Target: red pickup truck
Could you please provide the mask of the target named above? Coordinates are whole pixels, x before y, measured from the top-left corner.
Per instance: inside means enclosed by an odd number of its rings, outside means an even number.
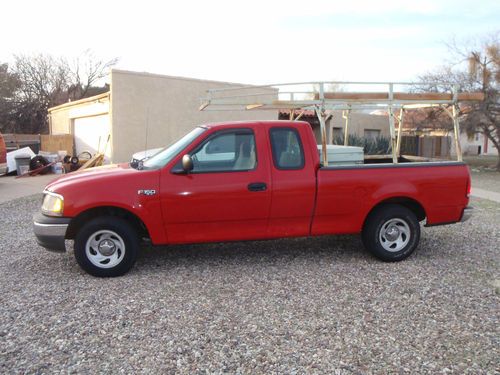
[[[0,176],[6,174],[8,170],[6,158],[6,147],[4,139],[2,134],[0,132]]]
[[[471,214],[468,205],[471,183],[467,166],[460,162],[402,162],[398,164],[380,163],[355,165],[321,166],[316,142],[309,123],[296,121],[260,121],[210,124],[197,127],[185,136],[134,168],[127,164],[111,165],[68,174],[46,186],[41,212],[34,216],[34,230],[39,244],[51,250],[65,251],[65,239],[74,239],[74,254],[79,265],[90,274],[103,277],[123,275],[133,266],[142,240],[148,239],[155,245],[271,239],[290,237],[361,233],[364,245],[374,256],[385,261],[399,261],[409,256],[419,244],[420,222],[424,221],[429,226],[465,221]]]

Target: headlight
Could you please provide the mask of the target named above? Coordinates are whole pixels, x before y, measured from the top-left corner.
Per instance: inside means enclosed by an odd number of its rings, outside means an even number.
[[[64,207],[64,199],[61,195],[46,191],[43,193],[45,193],[41,209],[43,214],[50,216],[62,216]]]

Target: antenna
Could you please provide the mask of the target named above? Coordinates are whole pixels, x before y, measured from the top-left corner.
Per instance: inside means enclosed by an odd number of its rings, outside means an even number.
[[[146,152],[148,149],[148,138],[149,120],[149,112],[150,108],[148,107],[146,108],[146,112],[145,137],[145,145],[143,158],[147,157],[146,156]]]

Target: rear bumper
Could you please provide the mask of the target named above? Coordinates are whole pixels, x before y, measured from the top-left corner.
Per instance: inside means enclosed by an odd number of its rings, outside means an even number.
[[[7,164],[5,163],[0,163],[0,176],[6,174],[7,172]]]
[[[463,209],[459,220],[448,221],[444,222],[434,223],[431,224],[427,223],[425,225],[426,227],[430,227],[446,225],[452,224],[460,222],[464,222],[470,219],[473,213],[473,207],[469,206],[468,206]],[[457,208],[458,213],[459,212],[459,208]]]
[[[470,219],[473,213],[473,207],[467,206],[469,207],[464,208],[460,222],[464,222]]]
[[[33,218],[33,230],[38,244],[50,251],[62,252],[66,251],[65,242],[65,237],[68,226],[71,219],[69,218],[59,218],[46,216],[40,213],[36,213]]]

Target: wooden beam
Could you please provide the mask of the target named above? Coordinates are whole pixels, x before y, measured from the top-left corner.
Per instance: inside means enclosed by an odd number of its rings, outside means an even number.
[[[462,93],[458,93],[458,100],[467,101],[482,101],[486,98],[485,97],[484,93],[480,92],[464,92]]]
[[[248,110],[250,110],[263,107],[265,105],[263,104],[249,104],[251,105],[247,105],[246,108]]]

